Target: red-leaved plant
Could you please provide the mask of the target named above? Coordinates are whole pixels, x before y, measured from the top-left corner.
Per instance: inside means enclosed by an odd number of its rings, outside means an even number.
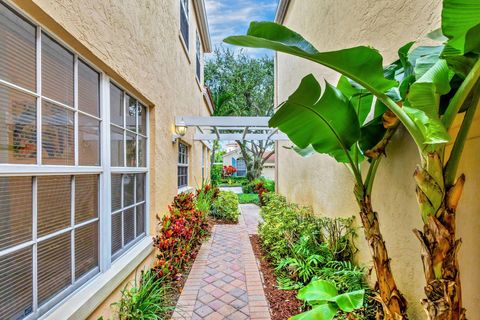
[[[202,241],[208,234],[208,222],[205,214],[195,209],[193,194],[189,193],[183,193],[176,196],[172,204],[169,208],[170,214],[161,218],[157,216],[160,222],[157,236],[153,238],[154,246],[158,249],[156,261],[153,268],[158,277],[162,277],[173,280],[177,280],[182,276],[182,272],[187,265],[195,258],[198,248]]]
[[[228,166],[223,166],[222,172],[222,176],[225,177],[229,177],[233,175],[237,170],[236,168],[230,165]]]
[[[260,204],[262,207],[265,203],[263,197],[264,193],[268,193],[269,192],[268,189],[266,189],[263,182],[258,182],[254,187],[253,189],[254,193],[257,193],[259,197]]]

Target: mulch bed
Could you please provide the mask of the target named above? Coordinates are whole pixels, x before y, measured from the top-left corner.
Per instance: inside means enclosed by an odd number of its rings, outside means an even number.
[[[271,265],[267,260],[260,244],[260,240],[258,235],[251,235],[250,240],[254,253],[260,264],[260,270],[263,276],[264,282],[264,290],[270,307],[272,320],[285,320],[292,316],[302,312],[302,302],[296,299],[297,290],[281,290],[277,288],[277,282],[274,268]]]

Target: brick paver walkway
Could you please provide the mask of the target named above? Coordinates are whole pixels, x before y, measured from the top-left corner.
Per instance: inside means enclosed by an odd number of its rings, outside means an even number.
[[[203,244],[187,280],[174,312],[173,319],[229,319],[233,320],[254,319],[270,319],[268,304],[264,294],[262,281],[255,257],[248,236],[249,232],[255,232],[258,221],[258,207],[254,205],[240,205],[242,214],[237,225],[217,225],[213,228],[211,240]]]

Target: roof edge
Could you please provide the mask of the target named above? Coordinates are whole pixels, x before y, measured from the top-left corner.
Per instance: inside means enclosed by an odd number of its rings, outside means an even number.
[[[204,0],[193,0],[194,8],[197,15],[198,21],[199,32],[201,37],[204,49],[204,52],[209,53],[212,51],[212,45],[209,30],[207,15]]]
[[[279,0],[279,1],[276,12],[275,18],[274,22],[275,21],[276,23],[283,24],[289,5],[291,1],[289,0]]]

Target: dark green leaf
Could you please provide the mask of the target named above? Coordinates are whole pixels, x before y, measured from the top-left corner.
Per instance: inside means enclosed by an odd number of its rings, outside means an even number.
[[[357,88],[353,86],[349,80],[345,76],[341,76],[337,85],[337,89],[338,89],[349,99],[357,114],[360,126],[362,125],[370,112],[372,105],[373,99],[373,95],[366,90]]]
[[[252,22],[246,36],[230,36],[223,41],[230,44],[248,47],[270,49],[301,57],[318,63],[328,67],[371,89],[382,93],[395,86],[396,82],[383,78],[382,56],[374,49],[363,46],[331,52],[326,52],[322,53],[318,52],[314,46],[307,41],[300,35],[284,26],[273,22]]]
[[[466,54],[468,55],[460,56],[449,56],[445,58],[448,64],[448,65],[460,78],[465,79],[468,74],[473,67],[475,63],[478,59],[478,55],[472,54]]]
[[[407,76],[411,74],[412,72],[412,64],[409,62],[408,57],[408,53],[412,46],[413,46],[414,42],[409,42],[403,46],[398,50],[398,54],[401,64],[405,71],[406,75]]]
[[[327,154],[343,150],[349,150],[352,145],[358,141],[360,134],[360,129],[355,111],[347,99],[339,90],[327,83],[324,94],[320,98],[320,86],[313,75],[309,75],[302,79],[300,86],[297,89],[282,105],[270,120],[268,124],[272,127],[277,127],[283,132],[287,134],[293,143],[302,149],[306,148],[310,145],[318,152]]]
[[[368,150],[372,149],[374,146],[378,144],[385,134],[386,130],[383,125],[382,117],[380,116],[375,118],[361,128],[361,135],[359,141],[359,146],[363,154]]]

